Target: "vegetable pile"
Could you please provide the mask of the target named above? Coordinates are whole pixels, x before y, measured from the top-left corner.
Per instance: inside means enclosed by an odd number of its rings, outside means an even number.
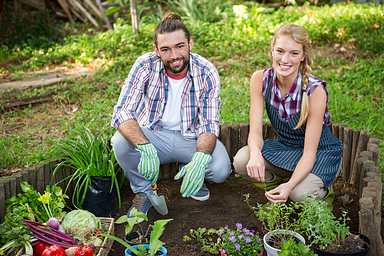
[[[33,187],[26,182],[20,183],[22,193],[7,200],[4,222],[0,224],[0,256],[21,255],[19,254],[34,256],[94,256],[94,249],[102,244],[101,234],[101,227],[99,219],[90,212],[83,210],[74,210],[68,213],[64,213],[65,201],[68,197],[62,193],[61,187],[55,186],[48,186],[42,195],[33,189]]]

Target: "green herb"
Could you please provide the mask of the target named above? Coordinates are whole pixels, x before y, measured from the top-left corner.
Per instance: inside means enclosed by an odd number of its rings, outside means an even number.
[[[295,221],[297,218],[297,210],[301,207],[299,203],[292,202],[286,203],[273,203],[269,202],[264,204],[257,204],[256,207],[251,205],[249,199],[249,194],[244,195],[244,200],[248,206],[254,213],[257,218],[263,223],[265,228],[270,231],[277,229],[282,229],[295,230],[296,226]]]
[[[327,246],[333,242],[340,244],[346,237],[349,233],[349,229],[346,223],[347,220],[345,212],[340,219],[336,218],[329,207],[327,207],[327,203],[325,201],[308,198],[303,202],[301,210],[298,214],[297,227],[297,231],[306,236],[310,246],[314,245],[324,250]]]
[[[149,250],[148,250],[141,246],[137,250],[123,240],[115,236],[107,234],[101,234],[108,238],[113,240],[121,244],[133,252],[136,256],[154,256],[160,249],[164,243],[159,239],[163,233],[165,229],[165,225],[173,219],[164,219],[155,221],[153,225],[149,225],[147,231],[146,229],[145,234],[141,234],[142,237],[146,237],[146,233],[150,232]],[[144,221],[148,221],[147,216],[143,213],[134,208],[131,212],[133,216],[129,217],[125,215],[117,219],[116,224],[122,224],[126,223],[125,228],[125,235],[129,234],[132,230],[133,226],[140,223]]]
[[[298,242],[293,241],[295,240],[290,239],[283,242],[281,250],[278,254],[278,256],[299,256],[297,255],[304,256],[315,256],[315,255],[304,243]]]
[[[69,167],[74,169],[73,174],[59,182],[62,182],[68,180],[66,191],[73,182],[74,184],[74,190],[72,198],[72,201],[75,206],[80,208],[84,202],[88,188],[91,185],[91,176],[109,176],[112,178],[112,182],[110,192],[115,188],[117,194],[119,206],[121,206],[120,191],[116,173],[117,165],[115,156],[109,145],[108,138],[94,135],[89,129],[84,129],[77,137],[58,143],[55,148],[56,155],[63,160],[55,169],[53,173],[54,175],[65,167]]]
[[[202,252],[206,252],[210,254],[217,255],[219,251],[223,246],[220,237],[219,233],[220,234],[224,233],[223,228],[219,229],[200,227],[196,229],[191,229],[188,235],[186,235],[182,238],[185,242],[194,240],[200,245],[201,249]]]

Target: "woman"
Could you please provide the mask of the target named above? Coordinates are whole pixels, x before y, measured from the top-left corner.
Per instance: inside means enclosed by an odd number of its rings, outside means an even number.
[[[276,176],[285,176],[290,178],[264,194],[270,202],[285,202],[289,198],[294,201],[303,201],[307,195],[319,198],[326,197],[327,189],[336,177],[341,164],[342,150],[342,145],[332,134],[330,127],[330,116],[328,110],[328,95],[325,82],[311,75],[309,50],[310,46],[310,40],[307,32],[302,26],[287,24],[277,29],[271,43],[272,68],[256,71],[251,78],[251,87],[250,128],[248,146],[241,148],[234,158],[234,166],[236,171],[241,174],[245,174],[259,182],[272,182],[276,180]],[[266,140],[263,144],[262,130],[264,103],[272,126],[277,134],[277,140]]]

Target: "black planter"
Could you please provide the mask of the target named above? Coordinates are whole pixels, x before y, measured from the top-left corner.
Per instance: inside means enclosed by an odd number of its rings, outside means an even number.
[[[87,192],[82,208],[94,214],[99,217],[110,217],[115,213],[116,209],[116,192],[114,187],[111,192],[112,178],[109,176],[95,176],[91,178],[91,183],[88,188]]]
[[[359,233],[359,238],[365,242],[365,246],[358,251],[359,252],[351,253],[341,253],[343,252],[335,253],[328,252],[315,248],[310,248],[319,256],[364,256],[368,255],[370,242],[369,243],[369,238],[364,235],[360,234]]]

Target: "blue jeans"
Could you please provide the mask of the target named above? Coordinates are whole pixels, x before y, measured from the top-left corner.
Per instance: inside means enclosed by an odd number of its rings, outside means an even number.
[[[147,139],[154,145],[157,150],[159,159],[161,164],[176,162],[183,164],[189,163],[196,150],[197,139],[184,138],[179,131],[175,131],[162,129],[156,131],[146,128],[142,128],[142,130]],[[111,139],[111,143],[118,163],[124,171],[125,176],[129,179],[131,188],[134,193],[142,192],[147,194],[151,189],[151,183],[147,180],[139,173],[137,168],[140,160],[140,154],[130,142],[129,142],[117,131]],[[206,171],[205,180],[210,182],[221,183],[231,174],[231,165],[229,157],[223,144],[218,139],[212,155],[212,159],[209,163]]]

